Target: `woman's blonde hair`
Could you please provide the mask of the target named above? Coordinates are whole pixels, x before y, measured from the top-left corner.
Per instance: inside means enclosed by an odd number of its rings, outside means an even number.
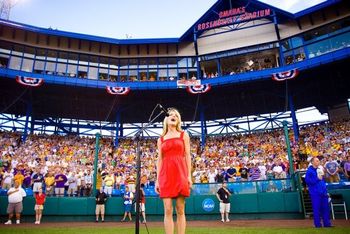
[[[168,112],[170,115],[170,112],[175,112],[175,114],[178,118],[178,122],[176,126],[176,130],[180,132],[182,131],[181,124],[182,123],[181,116],[178,110],[174,108],[168,108]],[[163,121],[163,131],[161,135],[161,136],[165,136],[168,131],[167,119],[168,117],[166,116]]]

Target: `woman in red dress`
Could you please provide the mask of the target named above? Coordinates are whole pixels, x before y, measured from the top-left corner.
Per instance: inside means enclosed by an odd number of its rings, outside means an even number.
[[[176,109],[171,108],[168,111],[169,116],[165,117],[163,124],[163,132],[157,143],[158,149],[157,176],[155,187],[156,191],[163,200],[164,208],[164,218],[165,234],[173,234],[174,232],[173,210],[172,199],[176,199],[177,227],[177,234],[184,234],[186,229],[185,204],[185,197],[190,197],[190,188],[192,187],[191,170],[190,142],[189,135],[181,129],[181,117],[179,113]]]

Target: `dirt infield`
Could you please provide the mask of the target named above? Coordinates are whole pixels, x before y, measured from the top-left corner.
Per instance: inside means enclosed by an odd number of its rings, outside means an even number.
[[[246,227],[259,227],[274,228],[272,227],[281,228],[292,228],[301,227],[299,228],[313,227],[313,221],[308,219],[303,220],[232,220],[227,223],[222,223],[219,221],[188,221],[187,224],[188,227]],[[132,227],[135,225],[134,222],[106,222],[102,223],[102,222],[97,223],[93,222],[50,222],[46,223],[43,223],[39,225],[35,225],[34,223],[21,223],[20,226],[23,227],[34,227],[38,228],[43,227],[93,227],[99,226],[110,227]],[[339,227],[350,227],[350,220],[333,220],[332,225]],[[162,227],[164,223],[160,222],[148,222],[147,225],[149,227]],[[140,224],[140,227],[144,226],[144,224]],[[1,224],[0,226],[6,226]]]

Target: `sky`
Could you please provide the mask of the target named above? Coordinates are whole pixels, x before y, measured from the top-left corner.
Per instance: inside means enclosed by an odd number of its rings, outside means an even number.
[[[14,3],[10,13],[10,20],[44,28],[50,28],[66,31],[119,39],[132,38],[178,38],[188,30],[217,0],[12,0]],[[261,0],[261,1],[288,11],[294,13],[309,7],[320,3],[327,0]]]

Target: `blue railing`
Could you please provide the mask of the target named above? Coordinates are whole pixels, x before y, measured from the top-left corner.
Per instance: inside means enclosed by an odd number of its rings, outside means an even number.
[[[255,181],[237,182],[233,182],[227,183],[227,187],[232,194],[254,194],[258,193],[281,192],[288,192],[292,191],[291,179],[275,179],[271,180],[261,180]],[[221,186],[221,183],[197,183],[192,186],[191,195],[214,195],[218,190]],[[350,181],[341,181],[336,183],[326,183],[328,190],[341,189],[350,189]],[[155,197],[159,195],[154,191],[154,186],[145,186],[144,190],[146,197]],[[125,186],[123,185],[118,189],[112,189],[112,196],[114,197],[123,196],[125,190]],[[33,196],[33,192],[31,188],[26,188],[25,190],[28,196]],[[7,196],[7,190],[0,189],[0,196]]]
[[[219,85],[238,83],[266,79],[271,79],[272,73],[282,72],[288,70],[296,68],[300,70],[304,70],[308,69],[350,57],[350,46],[342,49],[322,54],[318,56],[285,66],[281,67],[243,73],[218,77],[209,79],[202,80],[202,84],[210,84],[214,86]],[[39,74],[4,68],[0,68],[0,76],[14,78],[19,75],[22,76],[40,78],[44,78],[45,83],[57,84],[105,89],[106,85],[111,86],[129,87],[133,90],[167,89],[177,89],[177,85],[176,81],[165,81],[143,82],[115,82],[96,80],[74,78],[51,75],[43,74]]]

